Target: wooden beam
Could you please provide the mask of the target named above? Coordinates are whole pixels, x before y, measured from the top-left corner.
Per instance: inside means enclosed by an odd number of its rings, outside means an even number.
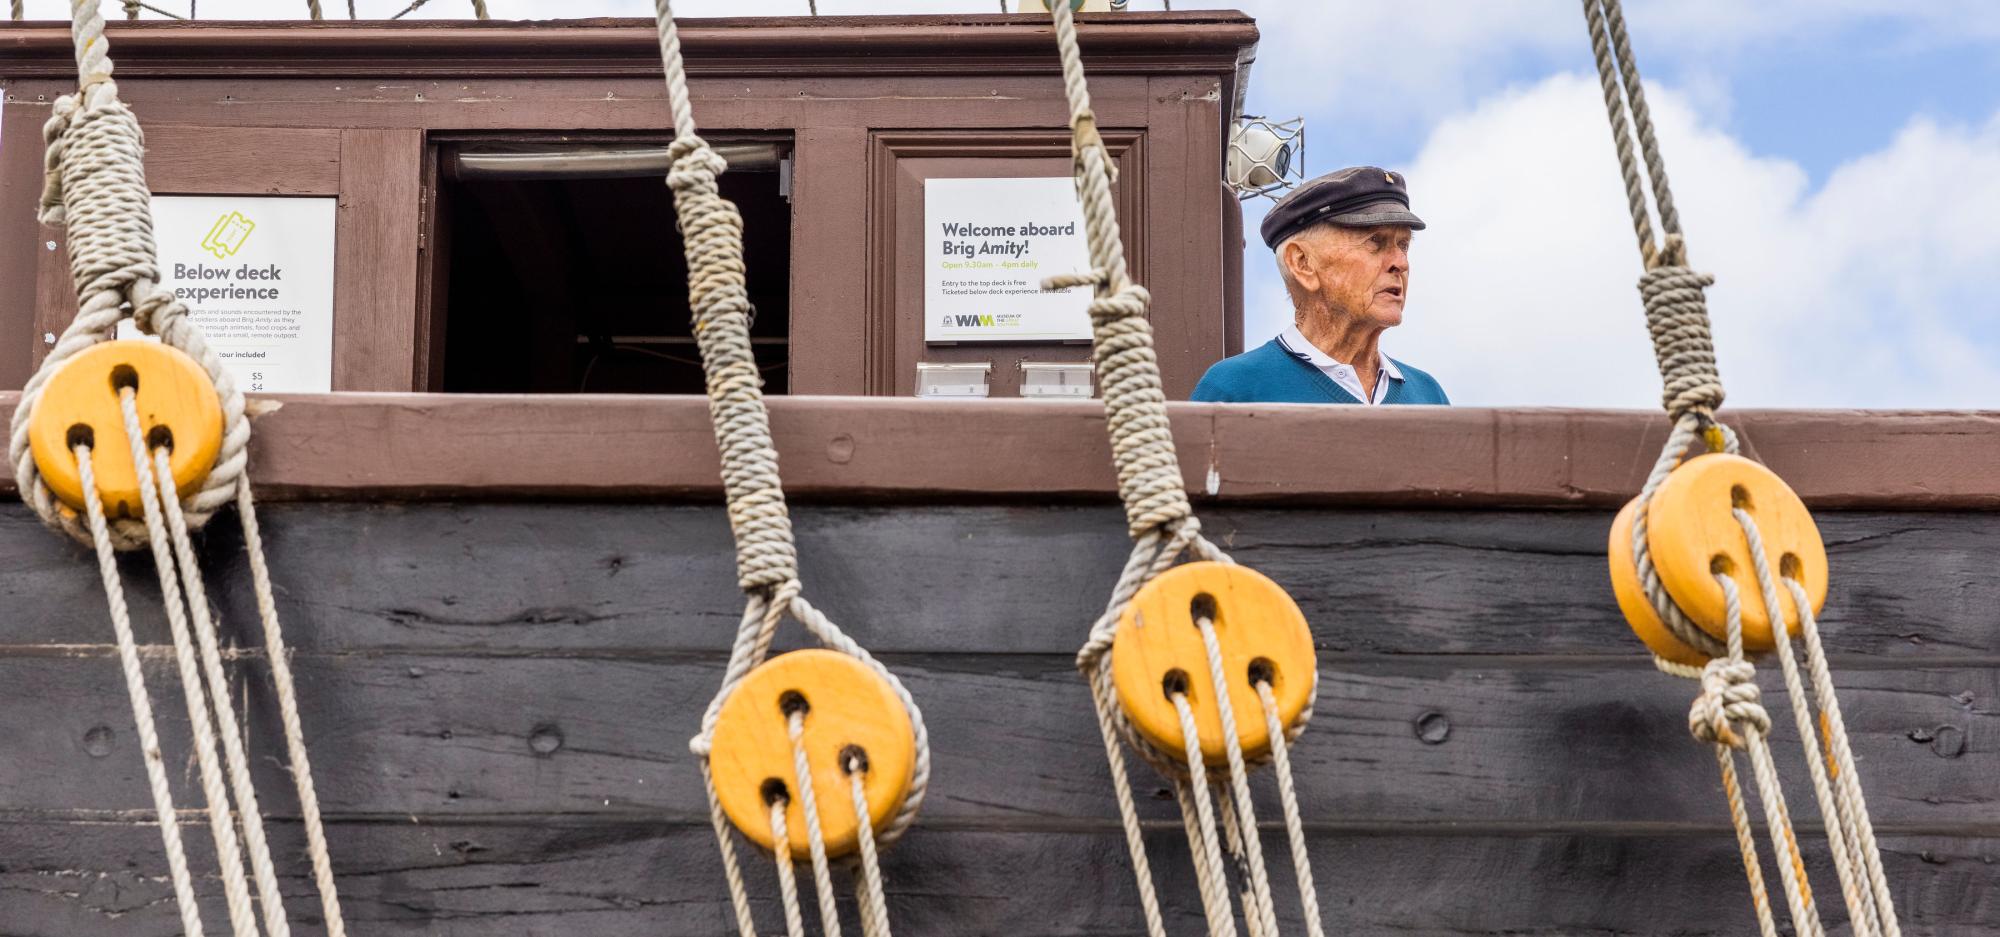
[[[510,497],[717,498],[721,487],[706,401],[700,397],[339,394],[272,398],[279,407],[257,421],[252,463],[262,489],[271,497],[333,499]],[[1665,436],[1665,419],[1650,411],[1253,406],[1171,403],[1186,488],[1199,498],[1230,503],[1459,507],[1615,507],[1636,493]],[[770,404],[788,492],[801,500],[1103,500],[1115,491],[1099,402],[939,401],[898,398],[772,398]],[[1749,453],[1771,465],[1815,508],[2000,511],[2000,411],[1747,411],[1727,413]],[[384,333],[383,363],[407,381],[412,335]],[[11,409],[17,395],[0,392],[0,409]]]
[[[121,77],[356,77],[595,76],[660,74],[656,27],[646,19],[590,19],[534,22],[278,22],[111,23],[108,30]],[[690,75],[768,74],[776,61],[794,76],[959,73],[974,65],[983,73],[1054,74],[1060,69],[1047,16],[949,14],[908,16],[759,17],[682,20],[680,32]],[[1093,74],[1190,72],[1236,74],[1240,60],[1258,41],[1253,19],[1233,11],[1154,12],[1079,17],[1081,34],[1090,52]],[[9,78],[75,78],[75,68],[67,23],[45,22],[0,25],[0,55],[7,59]]]

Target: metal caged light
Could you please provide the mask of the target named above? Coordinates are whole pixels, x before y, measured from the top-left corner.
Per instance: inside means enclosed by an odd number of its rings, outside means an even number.
[[[1305,129],[1303,117],[1280,121],[1246,115],[1238,120],[1231,134],[1226,153],[1226,180],[1242,201],[1261,196],[1274,199],[1302,181],[1305,162]]]

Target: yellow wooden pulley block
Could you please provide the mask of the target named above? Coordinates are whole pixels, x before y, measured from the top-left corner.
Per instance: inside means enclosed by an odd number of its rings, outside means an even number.
[[[1680,640],[1661,619],[1644,593],[1635,564],[1632,537],[1639,501],[1635,498],[1620,511],[1612,525],[1608,547],[1609,571],[1616,600],[1631,629],[1654,654],[1671,662],[1698,667],[1706,663],[1709,656]]]
[[[786,827],[792,858],[802,860],[810,856],[807,826],[797,782],[788,715],[803,705],[802,743],[808,759],[823,838],[829,856],[845,855],[858,849],[859,831],[847,762],[856,751],[866,760],[863,786],[871,827],[879,835],[906,799],[913,777],[916,752],[914,730],[908,712],[887,680],[853,658],[831,650],[809,649],[779,655],[753,669],[727,698],[719,712],[709,759],[717,797],[732,823],[751,840],[768,849],[775,848],[770,806],[780,795],[788,800]]]
[[[1194,561],[1163,572],[1140,590],[1120,618],[1111,652],[1113,681],[1124,713],[1141,736],[1165,753],[1184,759],[1185,734],[1170,692],[1184,692],[1194,715],[1204,759],[1210,767],[1228,764],[1207,649],[1195,621],[1197,610],[1211,616],[1220,650],[1239,742],[1246,758],[1266,755],[1272,743],[1254,680],[1269,681],[1282,726],[1294,726],[1314,691],[1316,660],[1311,633],[1302,612],[1283,589],[1264,575],[1240,565]]]
[[[1805,505],[1783,480],[1763,465],[1737,455],[1713,453],[1692,458],[1674,470],[1655,492],[1648,508],[1648,545],[1661,582],[1690,619],[1718,640],[1727,640],[1725,595],[1714,574],[1721,571],[1734,579],[1741,597],[1743,639],[1747,651],[1760,652],[1775,648],[1774,629],[1760,592],[1744,531],[1731,512],[1741,506],[1757,523],[1771,569],[1780,576],[1794,578],[1802,584],[1816,614],[1824,604],[1828,578],[1824,543]],[[1797,633],[1798,619],[1790,590],[1778,585],[1780,613],[1791,633]]]
[[[30,449],[46,485],[61,502],[80,513],[86,506],[74,445],[88,441],[97,485],[107,518],[142,516],[142,503],[120,401],[120,388],[132,386],[140,425],[149,451],[164,445],[171,448],[169,460],[175,485],[182,493],[192,493],[212,469],[222,441],[223,421],[219,398],[209,374],[188,355],[161,342],[121,340],[100,343],[66,360],[49,377],[30,417],[29,432]]]

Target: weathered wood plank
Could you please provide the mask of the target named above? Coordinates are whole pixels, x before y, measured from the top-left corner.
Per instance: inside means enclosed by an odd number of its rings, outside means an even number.
[[[335,813],[362,816],[600,814],[699,822],[706,817],[697,771],[685,745],[720,677],[720,656],[644,660],[372,655],[300,656],[296,666],[322,804]],[[1719,830],[1727,823],[1711,758],[1686,735],[1691,686],[1635,665],[1621,669],[1501,668],[1337,664],[1323,668],[1315,721],[1292,758],[1311,822],[1394,830],[1410,824],[1679,824]],[[927,713],[935,768],[925,822],[1026,831],[1115,820],[1102,747],[1083,685],[1062,656],[925,655],[887,658]],[[1840,688],[1877,824],[1906,831],[1973,829],[2000,837],[2000,754],[1985,740],[2000,736],[2000,670],[1864,670],[1844,674]],[[114,657],[0,657],[0,686],[36,705],[0,708],[0,784],[10,808],[28,810],[135,810],[150,804]],[[149,668],[168,755],[179,765],[187,753],[185,709],[165,657]],[[1779,752],[1799,818],[1814,816],[1800,749],[1780,691],[1771,692]],[[283,752],[267,685],[260,675],[244,703],[255,752]],[[295,811],[279,757],[257,765],[268,810]],[[191,772],[182,772],[179,804],[196,804]],[[1169,819],[1172,804],[1155,799],[1147,816]],[[1162,788],[1142,769],[1140,794]]]
[[[555,818],[531,823],[457,823],[420,818],[390,823],[336,824],[329,832],[350,931],[383,937],[507,937],[560,934],[600,937],[719,934],[732,928],[712,836],[704,826],[582,824]],[[1310,845],[1328,933],[1461,937],[1476,935],[1671,935],[1733,937],[1755,932],[1739,861],[1730,836],[1446,835],[1414,837],[1315,836]],[[1143,930],[1121,835],[1111,832],[1051,832],[1034,837],[918,828],[884,858],[892,919],[899,932],[941,937],[1006,934],[1024,937],[1125,937]],[[147,823],[0,822],[0,932],[13,937],[164,937],[180,932],[155,830]],[[1884,861],[1909,937],[2000,935],[2000,894],[1992,886],[2000,839],[1893,836],[1883,841]],[[1149,843],[1171,933],[1201,930],[1197,895],[1177,831],[1157,830]],[[297,830],[282,824],[272,831],[297,935],[322,934]],[[1299,932],[1288,857],[1267,837],[1282,926]],[[753,857],[746,868],[764,931],[780,928],[771,871]],[[1843,918],[1822,842],[1807,838],[1812,872],[1831,924]],[[209,869],[207,837],[199,825],[183,826],[198,868]],[[217,881],[200,882],[209,922],[224,921]]]
[[[282,611],[295,647],[316,651],[431,650],[480,653],[619,654],[724,648],[741,612],[726,521],[719,506],[486,504],[272,505],[263,510]],[[1606,655],[1629,662],[1640,653],[1611,600],[1603,554],[1609,515],[1575,512],[1451,512],[1229,509],[1206,512],[1207,529],[1237,555],[1286,586],[1305,610],[1324,654]],[[804,580],[814,601],[878,652],[1072,653],[1096,614],[1126,555],[1122,515],[1110,507],[843,508],[807,505],[796,511]],[[1829,645],[1847,666],[2000,658],[2000,583],[1989,558],[2000,553],[2000,515],[1821,513],[1834,571],[1824,624]],[[1,646],[108,642],[94,562],[16,505],[0,507]],[[206,538],[225,622],[254,622],[246,564],[227,515]],[[156,600],[134,599],[143,641],[165,641]],[[150,563],[128,561],[128,583],[135,596],[151,596]]]
[[[276,397],[283,407],[259,419],[251,456],[262,495],[367,501],[389,498],[719,498],[719,475],[706,402],[698,396],[338,394]],[[1226,502],[1425,507],[1618,507],[1636,493],[1667,434],[1663,419],[1644,411],[1341,407],[1173,403],[1170,408],[1185,485],[1196,497]],[[1115,491],[1101,404],[1091,401],[776,397],[769,402],[788,493],[801,500],[1109,501]],[[2000,412],[1751,411],[1726,415],[1752,450],[1818,509],[2000,510]],[[412,298],[415,287],[386,282],[369,288]],[[414,238],[414,218],[386,236]],[[9,412],[18,395],[0,391],[0,412]],[[1338,443],[1365,438],[1366,450]],[[67,313],[50,313],[58,332]]]

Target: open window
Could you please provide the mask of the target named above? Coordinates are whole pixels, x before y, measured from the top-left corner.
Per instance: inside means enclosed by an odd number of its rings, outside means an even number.
[[[664,140],[445,140],[438,148],[437,211],[432,309],[435,389],[452,393],[702,393],[705,381],[691,329],[685,263],[671,193],[663,181],[670,163]],[[768,394],[788,392],[790,235],[789,144],[778,140],[724,141],[716,146],[732,166],[720,179],[721,193],[736,203],[744,218],[748,289],[756,313],[751,340]]]

